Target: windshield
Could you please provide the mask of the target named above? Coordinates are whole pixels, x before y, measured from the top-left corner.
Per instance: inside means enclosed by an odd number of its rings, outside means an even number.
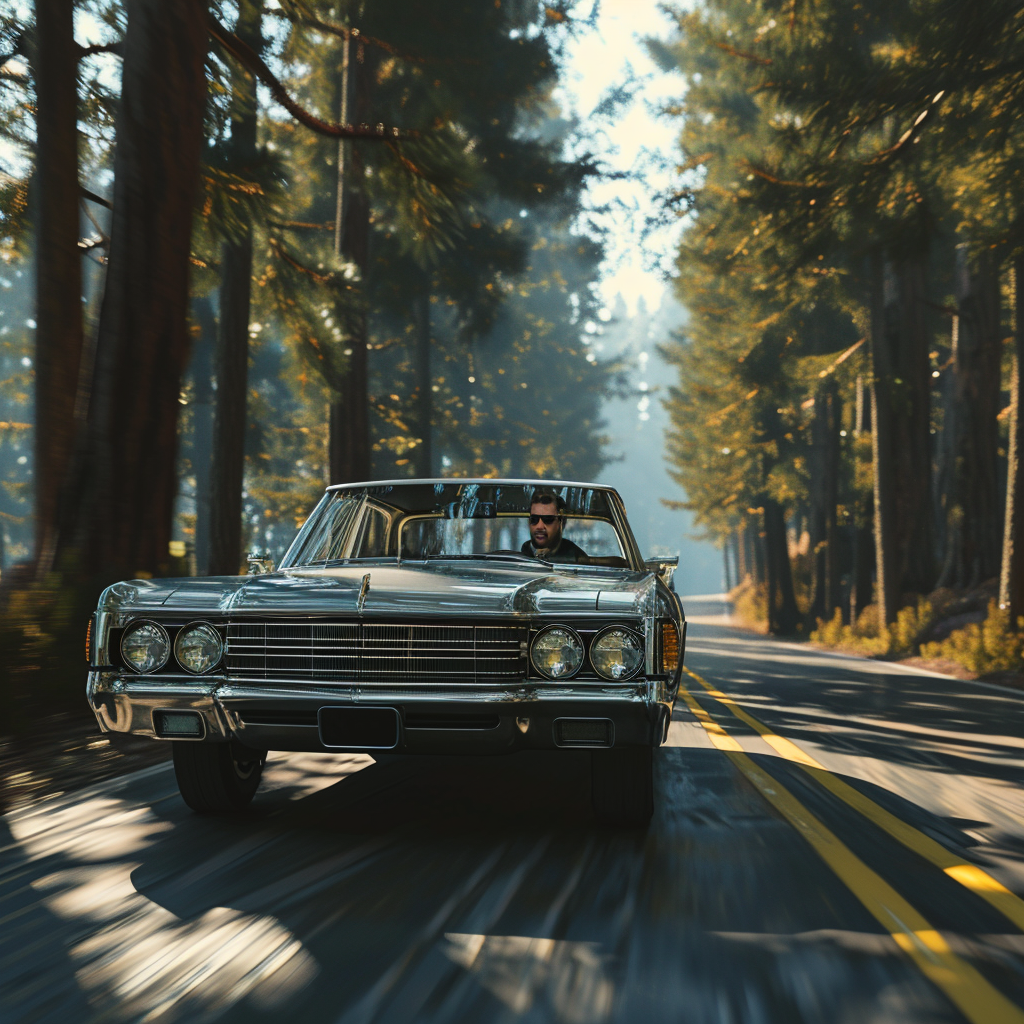
[[[614,493],[600,488],[498,482],[492,483],[425,483],[393,484],[329,491],[300,532],[281,567],[313,564],[336,560],[376,558],[418,560],[442,558],[479,558],[540,561],[628,567],[633,538],[624,535]],[[553,499],[554,503],[536,503],[538,496]]]

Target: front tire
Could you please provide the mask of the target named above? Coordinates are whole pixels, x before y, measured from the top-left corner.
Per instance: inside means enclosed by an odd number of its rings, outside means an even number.
[[[266,755],[254,750],[250,751],[231,743],[198,743],[174,741],[172,747],[174,770],[180,794],[187,805],[198,813],[227,813],[241,811],[251,803],[260,782]]]
[[[650,822],[654,808],[653,777],[653,748],[648,746],[614,748],[610,750],[593,751],[591,757],[592,806],[598,820],[604,823],[623,827],[642,828]]]

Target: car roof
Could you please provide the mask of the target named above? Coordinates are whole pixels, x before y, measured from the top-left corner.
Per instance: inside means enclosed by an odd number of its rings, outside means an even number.
[[[586,488],[617,493],[616,489],[609,485],[588,482],[526,478],[492,478],[446,477],[448,478],[408,478],[366,481],[328,485],[327,490],[351,489],[355,488],[406,485],[447,484],[521,485],[532,486]]]

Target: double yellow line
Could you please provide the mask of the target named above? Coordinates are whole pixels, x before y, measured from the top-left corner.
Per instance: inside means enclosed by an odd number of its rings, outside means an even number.
[[[721,749],[770,804],[799,832],[913,961],[955,1004],[973,1024],[1024,1024],[1024,1012],[993,987],[973,966],[952,951],[943,937],[918,911],[860,859],[778,781],[752,761],[737,742],[700,705],[684,686],[679,693],[716,748]],[[741,721],[755,730],[778,754],[799,765],[812,778],[908,848],[938,866],[947,875],[992,905],[1024,932],[1024,902],[985,871],[955,855],[923,833],[899,819],[831,773],[798,746],[775,733],[739,706],[735,701],[686,668],[685,672]]]

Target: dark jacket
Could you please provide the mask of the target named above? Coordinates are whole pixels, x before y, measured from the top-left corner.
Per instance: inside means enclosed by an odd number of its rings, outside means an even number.
[[[544,560],[556,563],[578,563],[586,560],[586,554],[581,548],[570,540],[562,537],[557,548],[546,556]],[[537,557],[537,550],[530,539],[522,545],[521,552],[531,557]]]

